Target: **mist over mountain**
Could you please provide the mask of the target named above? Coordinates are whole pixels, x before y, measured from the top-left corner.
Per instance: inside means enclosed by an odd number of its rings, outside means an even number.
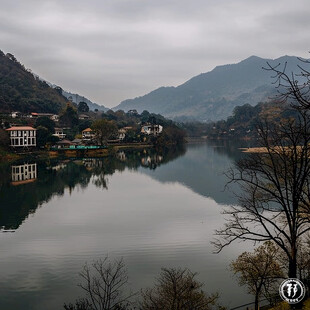
[[[283,68],[287,61],[287,71],[296,71],[298,58],[294,56],[284,56],[274,60],[270,59],[264,59],[256,56],[252,56],[236,64],[230,64],[215,67],[212,71],[195,76],[183,84],[176,87],[161,87],[143,96],[121,102],[114,110],[120,109],[127,111],[131,109],[135,109],[140,113],[144,110],[148,110],[149,112],[158,113],[170,118],[184,120],[214,121],[224,119],[231,115],[235,107],[245,104],[249,104],[253,106],[260,102],[264,102],[269,101],[276,91],[274,81],[271,77],[272,73],[262,69],[267,66],[267,62],[274,66],[281,63],[279,68]]]

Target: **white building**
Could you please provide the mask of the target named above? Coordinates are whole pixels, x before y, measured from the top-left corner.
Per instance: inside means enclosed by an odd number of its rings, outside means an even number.
[[[82,133],[82,139],[85,141],[89,141],[95,138],[95,133],[91,128],[87,128],[83,130]]]
[[[33,112],[28,115],[31,119],[32,118],[47,117],[52,120],[57,122],[59,120],[59,116],[57,114],[47,113],[41,113]]]
[[[61,128],[55,128],[55,133],[52,135],[58,137],[60,139],[64,139],[66,136],[66,134],[65,134],[63,129]]]
[[[12,118],[17,118],[21,116],[21,113],[16,111],[17,112],[12,112],[11,115]]]
[[[124,140],[124,139],[126,135],[126,130],[124,129],[119,129],[118,132],[118,139],[120,140]]]
[[[31,164],[25,163],[27,164],[19,165],[14,165],[11,167],[12,177],[12,185],[18,185],[32,182],[36,180],[37,178],[37,163]]]
[[[150,135],[155,135],[155,136],[161,133],[163,129],[163,126],[159,125],[153,125],[150,124],[142,126],[141,130],[141,134],[142,133]]]
[[[36,129],[29,126],[22,126],[18,127],[12,127],[8,129],[5,129],[9,132],[10,138],[10,146],[15,147],[35,147],[36,145]]]

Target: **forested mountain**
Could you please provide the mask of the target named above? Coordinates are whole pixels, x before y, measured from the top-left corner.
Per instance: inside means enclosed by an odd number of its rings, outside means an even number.
[[[232,115],[225,120],[222,120],[206,124],[198,123],[187,123],[183,124],[183,127],[187,132],[189,136],[205,136],[211,139],[230,139],[234,138],[238,139],[247,138],[252,139],[257,137],[257,129],[259,124],[263,124],[267,121],[269,123],[279,123],[292,118],[298,119],[298,112],[289,105],[289,104],[273,102],[269,102],[267,103],[260,103],[254,106],[247,104],[235,107]]]
[[[231,115],[235,107],[245,104],[249,104],[253,106],[260,102],[268,101],[275,91],[275,86],[272,84],[271,73],[261,68],[267,66],[267,61],[273,65],[281,63],[283,67],[286,62],[288,63],[287,71],[296,70],[298,59],[292,56],[285,56],[274,60],[261,58],[252,56],[236,64],[225,65],[217,67],[212,71],[198,75],[178,87],[161,87],[144,96],[124,101],[114,109],[122,109],[126,111],[131,109],[135,109],[139,112],[146,110],[156,113],[159,113],[167,117],[182,120],[214,121],[224,119]]]
[[[96,109],[99,111],[104,111],[104,112],[109,110],[110,109],[105,107],[105,106],[95,103],[81,95],[72,93],[64,90],[62,90],[62,93],[66,98],[71,100],[78,105],[80,101],[81,102],[86,102],[90,110],[93,111]]]
[[[16,59],[12,54],[5,54],[0,50],[0,112],[9,112],[13,111],[28,112],[35,112],[58,113],[66,104],[67,100],[58,90],[51,87],[45,82],[36,77],[21,64]]]

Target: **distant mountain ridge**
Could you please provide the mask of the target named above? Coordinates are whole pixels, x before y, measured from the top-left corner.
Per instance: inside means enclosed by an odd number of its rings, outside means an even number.
[[[0,50],[0,111],[5,113],[14,111],[27,112],[38,112],[57,113],[65,106],[67,99],[56,89],[51,88],[46,82],[42,81],[35,76],[20,63],[17,60],[12,54],[8,53],[6,55]]]
[[[105,112],[109,110],[109,108],[107,108],[104,106],[93,102],[85,97],[78,94],[73,93],[63,90],[62,89],[62,94],[68,99],[72,98],[72,102],[79,104],[79,102],[86,102],[89,107],[89,109],[93,111],[96,109],[99,111],[101,111]]]
[[[107,108],[104,106],[93,102],[87,98],[78,94],[63,90],[61,87],[55,84],[50,83],[50,82],[43,79],[39,76],[34,74],[36,77],[45,82],[51,87],[56,89],[61,90],[63,96],[77,105],[82,101],[87,103],[88,106],[90,110],[95,111],[93,110],[98,109],[98,111],[102,111],[104,112],[109,110],[109,108]]]
[[[110,110],[102,105],[99,105],[80,95],[65,91],[60,87],[45,80],[30,70],[25,68],[15,57],[15,56],[9,53],[5,54],[0,49],[0,112],[9,112],[13,111],[30,112],[59,113],[62,108],[64,108],[70,97],[72,98],[72,102],[77,104],[82,101],[86,102],[91,110],[105,111]]]
[[[275,93],[275,87],[272,83],[271,72],[261,69],[267,66],[267,62],[273,65],[288,63],[287,70],[292,71],[296,70],[298,58],[294,56],[284,56],[274,60],[270,59],[264,59],[256,56],[252,56],[236,64],[223,65],[215,67],[212,71],[195,76],[180,86],[174,87],[161,87],[143,96],[132,99],[125,100],[113,109],[116,110],[121,109],[125,111],[135,109],[141,113],[144,109],[154,113],[158,113],[170,118],[185,120],[214,121],[224,119],[231,115],[234,108],[247,103],[253,106],[260,102],[267,102]]]

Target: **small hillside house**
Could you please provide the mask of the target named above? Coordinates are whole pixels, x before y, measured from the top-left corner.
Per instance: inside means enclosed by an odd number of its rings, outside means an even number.
[[[55,133],[52,135],[58,137],[60,139],[64,139],[66,136],[66,134],[65,134],[63,129],[61,128],[55,128]]]
[[[78,118],[80,119],[78,120],[88,120],[90,117],[88,115],[84,114],[80,114]]]
[[[32,118],[47,117],[52,120],[57,122],[59,120],[59,116],[57,114],[45,113],[41,113],[34,112],[30,113],[29,117]]]
[[[10,146],[15,147],[35,147],[36,145],[36,129],[29,126],[15,126],[17,127],[12,127],[8,129],[5,129],[9,132],[10,138]]]
[[[141,133],[143,133],[149,135],[155,135],[155,136],[161,133],[163,129],[163,126],[159,125],[155,125],[147,124],[148,125],[143,125],[141,129]]]
[[[12,118],[17,118],[21,117],[21,113],[16,111],[17,112],[12,112],[11,115]]]
[[[91,128],[87,128],[83,130],[82,133],[82,139],[85,141],[89,141],[95,138],[95,133]]]

